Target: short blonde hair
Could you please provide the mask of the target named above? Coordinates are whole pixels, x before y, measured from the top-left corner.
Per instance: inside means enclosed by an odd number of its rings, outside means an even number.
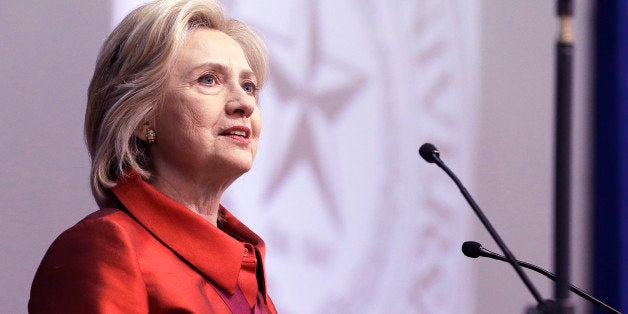
[[[142,6],[131,12],[113,31],[102,46],[89,88],[85,121],[85,137],[92,163],[91,176],[92,191],[99,205],[104,206],[116,203],[110,191],[115,185],[116,180],[130,167],[147,179],[151,178],[150,158],[146,144],[134,136],[134,132],[146,122],[153,120],[163,102],[166,84],[177,53],[191,31],[200,27],[204,27],[221,31],[234,39],[241,46],[261,88],[265,79],[267,70],[267,57],[266,48],[254,31],[240,21],[226,17],[220,5],[215,0],[159,0]]]

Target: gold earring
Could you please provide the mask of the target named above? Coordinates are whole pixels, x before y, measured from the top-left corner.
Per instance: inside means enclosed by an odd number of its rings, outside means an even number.
[[[155,142],[156,138],[156,131],[151,128],[149,128],[146,132],[146,138],[148,143],[151,144]]]

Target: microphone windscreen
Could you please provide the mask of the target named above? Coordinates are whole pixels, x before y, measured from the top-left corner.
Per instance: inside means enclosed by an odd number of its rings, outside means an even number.
[[[482,247],[480,243],[473,241],[467,241],[463,243],[462,248],[462,252],[468,257],[474,258],[478,258],[481,254],[481,247]]]
[[[439,155],[439,151],[438,150],[433,144],[429,143],[425,143],[420,147],[419,151],[419,155],[425,160],[430,163],[434,163],[435,159],[434,154]]]

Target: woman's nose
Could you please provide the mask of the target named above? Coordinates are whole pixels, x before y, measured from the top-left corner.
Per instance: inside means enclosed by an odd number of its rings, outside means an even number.
[[[255,109],[256,105],[256,98],[246,93],[242,88],[238,86],[232,89],[229,96],[226,106],[226,110],[228,115],[240,115],[248,118],[252,114]]]

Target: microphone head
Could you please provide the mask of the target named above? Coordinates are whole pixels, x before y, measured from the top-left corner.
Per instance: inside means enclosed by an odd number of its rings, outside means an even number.
[[[439,156],[440,154],[438,150],[433,144],[429,143],[425,143],[420,147],[419,151],[419,155],[425,160],[430,163],[434,163]]]
[[[462,253],[468,257],[474,258],[478,258],[481,254],[481,249],[482,247],[480,243],[473,241],[467,241],[462,244]]]

